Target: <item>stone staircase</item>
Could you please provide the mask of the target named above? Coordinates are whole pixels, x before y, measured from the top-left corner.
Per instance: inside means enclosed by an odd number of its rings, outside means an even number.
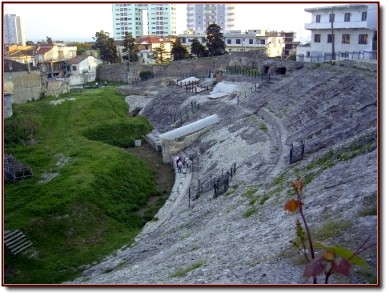
[[[19,230],[11,231],[7,231],[7,229],[4,233],[4,244],[7,249],[14,255],[16,255],[24,251],[29,248],[32,244],[23,233]]]

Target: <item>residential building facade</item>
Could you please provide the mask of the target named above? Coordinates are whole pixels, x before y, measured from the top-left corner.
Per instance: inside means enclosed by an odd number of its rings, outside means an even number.
[[[11,45],[7,46],[7,51],[4,58],[10,61],[13,61],[24,64],[28,64],[31,66],[35,66],[37,65],[36,58],[36,46],[23,46]]]
[[[187,29],[196,31],[198,33],[202,33],[206,32],[207,27],[211,24],[216,24],[220,27],[223,32],[226,32],[234,29],[235,23],[235,4],[216,4],[208,3],[206,4],[187,4]]]
[[[99,65],[103,63],[100,59],[95,58],[94,56],[89,55],[80,55],[66,61],[67,68],[67,72],[69,75],[68,79],[70,85],[77,85],[89,82],[95,81],[98,64]]]
[[[154,64],[157,62],[155,58],[155,52],[157,49],[161,49],[163,53],[163,61],[171,61],[171,54],[172,44],[175,40],[175,38],[167,37],[161,38],[157,36],[153,35],[148,35],[150,36],[145,36],[139,37],[135,39],[135,44],[138,50],[139,62],[143,64]],[[118,53],[120,61],[125,62],[123,50],[124,48],[123,41],[116,41],[115,43],[118,49]]]
[[[59,77],[63,75],[66,68],[66,60],[76,57],[77,53],[77,46],[67,46],[61,43],[57,44],[52,44],[38,45],[36,51],[36,60],[37,64],[40,68],[43,73],[47,73],[48,78],[54,78]]]
[[[14,14],[6,14],[4,15],[3,24],[4,40],[3,40],[5,45],[9,45],[13,44],[22,46],[26,45],[26,37],[25,28],[23,23],[21,17]]]
[[[377,35],[378,3],[373,4],[355,4],[335,6],[329,6],[305,9],[308,12],[312,14],[311,19],[311,23],[305,24],[305,29],[311,30],[311,38],[310,47],[305,46],[297,48],[297,59],[306,61],[317,62],[321,62],[336,59],[376,59],[377,55]]]
[[[127,32],[131,34],[134,38],[146,35],[155,35],[161,37],[172,35],[176,35],[176,4],[163,4],[157,3],[151,4],[140,3],[136,4],[112,4],[113,30],[114,40],[124,40],[125,34]]]
[[[256,29],[258,30],[248,30],[244,32],[237,30],[230,31],[223,34],[224,42],[226,46],[225,50],[230,53],[233,52],[244,52],[252,50],[261,50],[266,55],[270,57],[279,57],[284,58],[294,53],[297,44],[294,40],[295,32],[281,32]],[[183,34],[177,35],[181,40],[182,45],[186,47],[189,53],[191,50],[191,46],[193,39],[197,38],[202,45],[206,46],[206,37],[205,33],[202,34],[189,30]]]

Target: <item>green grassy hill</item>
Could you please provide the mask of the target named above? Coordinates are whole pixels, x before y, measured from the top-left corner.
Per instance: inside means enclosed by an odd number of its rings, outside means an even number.
[[[111,87],[66,94],[58,98],[49,97],[38,101],[13,106],[14,116],[4,121],[4,153],[11,154],[22,163],[32,167],[33,178],[4,184],[4,225],[6,230],[20,229],[33,244],[29,254],[12,255],[6,252],[4,266],[5,284],[42,284],[59,283],[74,278],[81,270],[82,266],[100,260],[114,250],[131,243],[144,224],[153,217],[155,211],[147,211],[149,197],[158,194],[155,184],[155,173],[145,162],[127,152],[124,148],[130,147],[135,139],[139,139],[150,131],[152,127],[146,118],[140,117],[131,118],[127,116],[128,107],[122,95],[117,94]],[[61,104],[53,105],[49,101],[65,99]]]

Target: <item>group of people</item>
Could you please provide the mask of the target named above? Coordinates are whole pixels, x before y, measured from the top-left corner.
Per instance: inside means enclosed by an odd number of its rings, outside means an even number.
[[[191,160],[187,155],[183,160],[180,154],[175,157],[175,161],[178,174],[179,173],[185,173],[191,169],[192,167],[192,162]]]

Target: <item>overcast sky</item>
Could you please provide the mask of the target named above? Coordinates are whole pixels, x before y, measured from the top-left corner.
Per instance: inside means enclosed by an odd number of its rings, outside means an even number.
[[[21,16],[25,25],[27,40],[37,41],[46,40],[46,37],[50,37],[54,40],[75,41],[93,41],[92,37],[99,31],[102,30],[109,33],[112,38],[112,4],[93,2],[89,4],[69,3],[65,4],[60,1],[51,1],[51,3],[34,3],[28,4],[15,2],[11,4],[4,4],[4,12]],[[304,29],[304,24],[310,22],[310,14],[304,11],[304,8],[328,5],[328,4],[302,3],[304,4],[289,4],[273,2],[272,4],[251,3],[239,4],[239,2],[234,2],[237,4],[236,11],[236,30],[259,29],[293,31],[297,33],[297,38],[309,36],[310,32]],[[186,30],[186,4],[177,4],[177,33],[180,34]]]

